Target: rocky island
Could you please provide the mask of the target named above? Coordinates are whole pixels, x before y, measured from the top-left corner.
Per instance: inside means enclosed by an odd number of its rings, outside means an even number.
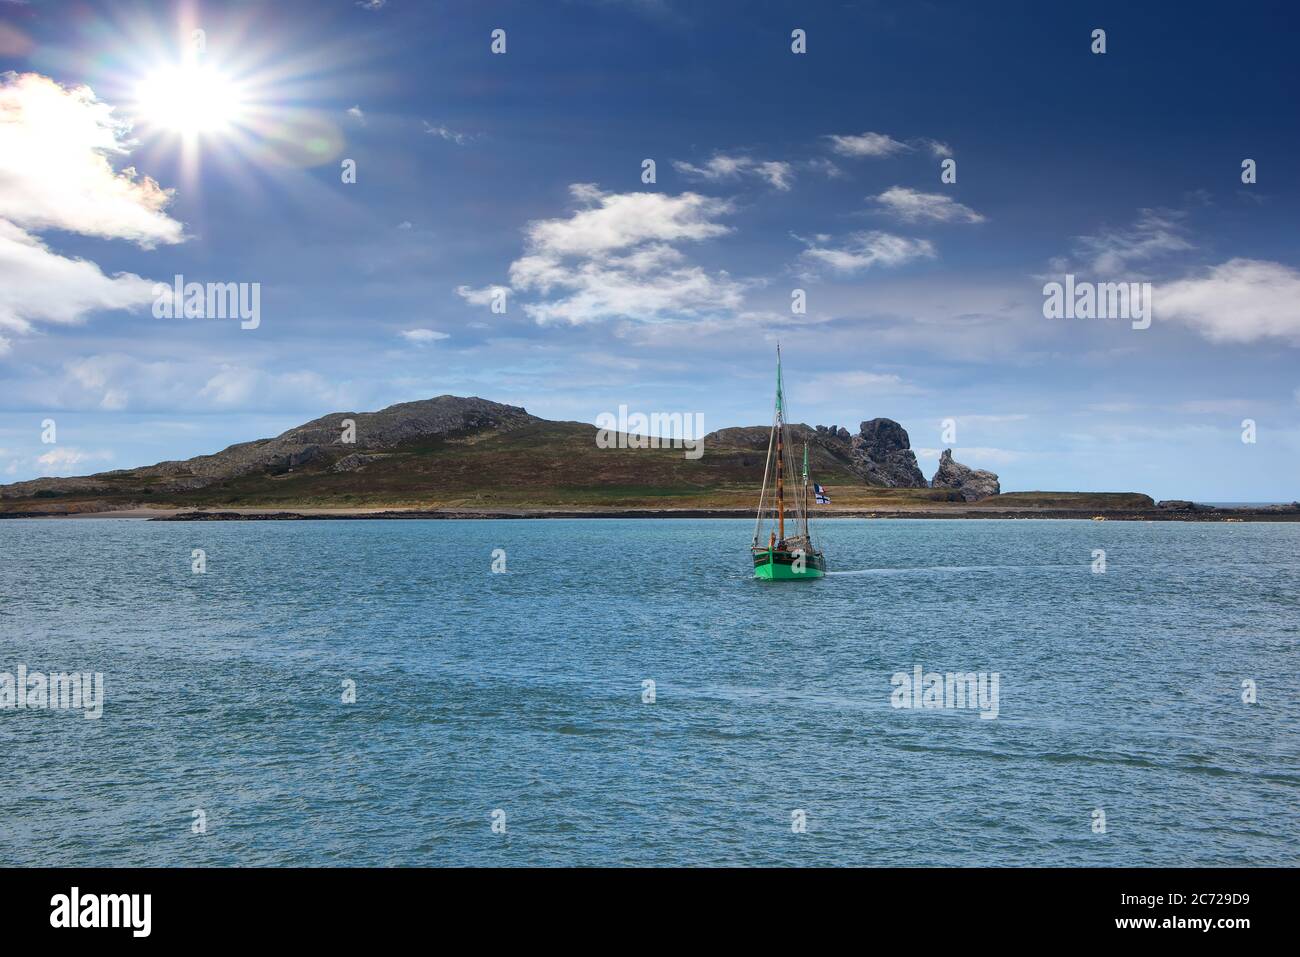
[[[446,395],[369,412],[337,412],[315,419],[275,437],[237,444],[214,454],[80,477],[44,478],[0,486],[0,518],[112,515],[168,519],[403,518],[614,516],[740,517],[753,514],[770,432],[768,426],[727,427],[704,436],[704,456],[691,461],[677,448],[599,447],[595,425],[544,420],[521,408],[482,399]],[[793,441],[808,444],[810,465],[818,481],[830,490],[834,504],[817,508],[821,516],[1083,518],[1162,520],[1300,520],[1300,505],[1228,510],[1181,501],[1156,502],[1142,493],[1002,492],[998,475],[958,463],[947,449],[930,481],[922,474],[905,428],[892,419],[863,420],[855,433],[842,426],[790,426]]]

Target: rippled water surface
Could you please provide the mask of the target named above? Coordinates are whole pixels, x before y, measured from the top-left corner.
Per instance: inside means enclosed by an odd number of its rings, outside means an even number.
[[[819,534],[834,573],[818,583],[758,583],[750,578],[747,523],[726,520],[158,522],[0,521],[0,671],[103,671],[107,691],[101,720],[66,711],[0,710],[0,820],[7,864],[305,865],[734,864],[749,865],[1300,864],[1300,525],[1010,521],[824,521]],[[890,677],[922,669],[999,673],[999,713],[892,708]],[[490,573],[493,549],[505,548],[508,574]],[[191,573],[193,548],[207,551],[207,574]],[[1242,703],[1242,680],[1258,682],[1258,704]],[[208,833],[192,834],[193,810],[204,809]],[[806,811],[807,833],[791,832],[794,810]],[[1094,549],[1106,550],[1106,573],[1092,573]],[[343,681],[355,681],[357,703],[342,704]],[[505,811],[505,834],[490,829],[495,809]],[[1105,811],[1106,834],[1093,833],[1094,810]],[[655,703],[642,703],[645,680],[655,681]]]

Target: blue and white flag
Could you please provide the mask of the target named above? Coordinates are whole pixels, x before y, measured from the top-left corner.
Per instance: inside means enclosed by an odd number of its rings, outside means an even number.
[[[816,504],[830,504],[831,501],[829,496],[821,485],[815,483],[814,488],[815,500]]]

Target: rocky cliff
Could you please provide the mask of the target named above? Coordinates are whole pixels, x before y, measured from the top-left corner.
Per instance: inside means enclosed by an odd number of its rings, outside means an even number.
[[[881,485],[900,488],[924,488],[927,484],[919,468],[915,455],[911,450],[908,432],[898,423],[888,418],[878,418],[861,423],[859,433],[850,440],[854,455],[868,480],[878,478]]]
[[[843,427],[816,425],[815,432],[827,441],[838,443],[846,453],[854,471],[869,484],[889,488],[926,488],[928,484],[920,470],[906,430],[896,421],[884,417],[862,422],[856,434],[851,434]]]

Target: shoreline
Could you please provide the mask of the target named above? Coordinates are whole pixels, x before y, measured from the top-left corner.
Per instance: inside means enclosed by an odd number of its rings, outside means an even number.
[[[753,519],[754,512],[749,509],[699,508],[667,509],[641,508],[609,508],[596,510],[536,508],[458,509],[403,509],[366,507],[333,509],[323,508],[276,509],[263,508],[190,509],[140,508],[76,513],[0,512],[0,520],[9,519],[198,521],[413,520],[603,519],[628,519],[678,518],[683,519]],[[949,505],[906,508],[854,508],[817,511],[816,519],[957,519],[1232,522],[1300,522],[1300,509],[1271,507],[1255,508],[1133,509],[1110,510],[1047,508],[1007,508]]]

